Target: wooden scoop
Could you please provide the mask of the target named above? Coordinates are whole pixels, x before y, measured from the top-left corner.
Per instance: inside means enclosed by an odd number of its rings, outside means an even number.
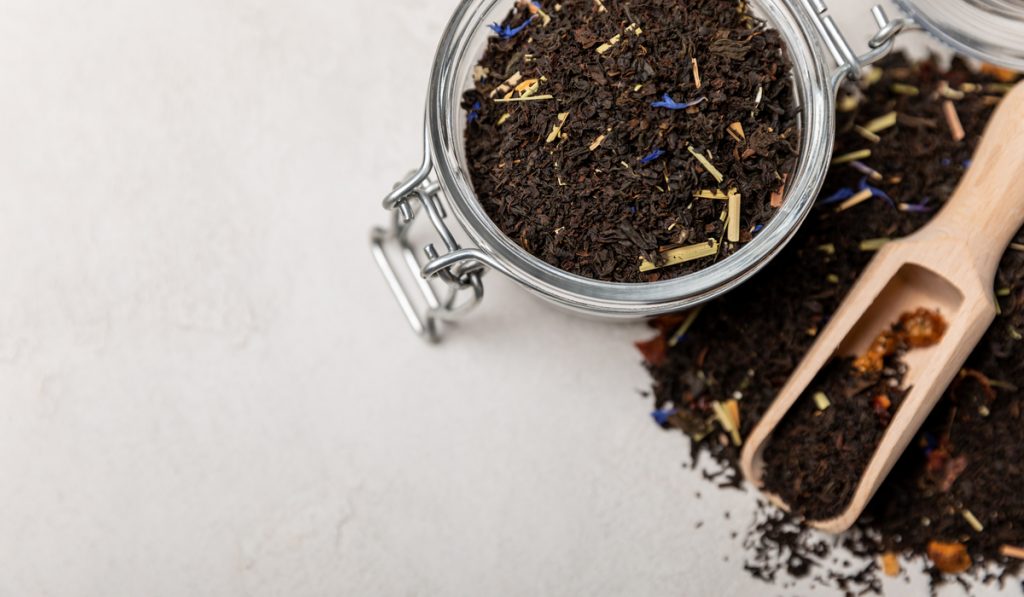
[[[994,279],[1001,256],[1024,221],[1024,83],[1019,84],[1004,98],[988,125],[972,163],[951,199],[929,224],[912,235],[886,244],[876,255],[746,441],[740,461],[744,474],[756,487],[763,487],[763,448],[768,437],[819,372],[834,355],[862,355],[875,337],[906,312],[922,307],[938,311],[950,325],[937,345],[908,351],[905,361],[908,367],[905,384],[911,388],[892,419],[860,479],[850,503],[837,518],[807,522],[812,526],[835,534],[851,527],[923,423],[995,317]],[[788,509],[777,495],[767,494],[776,505]]]

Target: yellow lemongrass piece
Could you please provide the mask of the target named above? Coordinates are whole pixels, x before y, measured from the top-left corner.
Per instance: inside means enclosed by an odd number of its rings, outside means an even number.
[[[834,255],[836,252],[836,246],[832,243],[827,243],[817,247],[818,250],[829,255]]]
[[[920,90],[918,87],[901,83],[893,83],[890,88],[892,92],[900,95],[915,96],[920,95]]]
[[[873,197],[873,191],[870,189],[864,189],[841,203],[835,210],[838,213],[860,204]]]
[[[702,87],[702,83],[700,75],[699,66],[695,57],[691,59],[692,64],[692,68],[695,85],[698,90]]]
[[[862,126],[863,128],[873,133],[878,133],[896,125],[898,117],[898,114],[895,110],[884,115],[871,120]]]
[[[954,89],[949,86],[947,81],[944,80],[939,83],[938,93],[941,97],[952,100],[958,101],[964,99],[965,93],[962,91]]]
[[[551,132],[547,138],[545,143],[551,143],[558,139],[561,134],[562,128],[570,113],[568,112],[558,113],[557,119],[558,121],[553,127]]]
[[[831,403],[827,396],[824,392],[818,391],[813,394],[813,400],[816,406],[819,411],[823,411],[827,409],[831,406]]]
[[[873,239],[867,239],[860,242],[859,247],[860,251],[871,252],[876,251],[880,249],[890,242],[891,242],[891,238],[875,238]]]
[[[690,245],[673,249],[662,254],[665,260],[664,265],[658,266],[646,259],[642,259],[639,271],[644,273],[715,255],[719,252],[719,245],[716,240],[712,239],[706,242]]]
[[[952,100],[947,99],[943,101],[943,112],[949,127],[951,136],[954,142],[961,142],[965,137],[965,132],[955,105]]]
[[[699,190],[693,194],[693,198],[698,198],[718,200],[728,200],[729,195],[722,191],[717,189],[715,190]],[[735,192],[735,189],[730,189],[730,192]]]
[[[596,52],[599,54],[603,54],[609,50],[617,44],[621,39],[621,34],[616,34],[606,43],[602,44],[597,48]]]
[[[686,334],[695,322],[703,307],[699,306],[689,311],[686,319],[674,333],[672,337],[668,341],[668,347],[675,347],[678,343]]]
[[[881,80],[884,74],[884,70],[877,67],[870,67],[864,75],[862,79],[865,86],[869,87]]]
[[[589,149],[591,151],[595,151],[603,142],[606,138],[606,134],[601,134],[590,144]]]
[[[844,113],[852,112],[859,106],[860,98],[855,95],[848,95],[839,100],[837,107],[837,111]]]
[[[837,156],[831,161],[832,165],[837,165],[849,163],[855,161],[862,160],[871,157],[872,153],[872,149],[864,149]]]
[[[475,66],[472,75],[474,82],[478,82],[489,76],[490,72],[489,68],[479,65]]]
[[[725,431],[729,433],[735,446],[739,446],[742,442],[737,426],[731,415],[723,404],[718,401],[714,401],[712,405],[715,416]]]
[[[624,30],[627,32],[631,32],[637,36],[642,35],[643,31],[636,23],[632,23]]]
[[[501,116],[497,122],[497,126],[500,126],[506,122],[511,116],[511,114],[506,112],[506,113]]]
[[[737,121],[729,125],[728,130],[732,136],[738,140],[745,140],[745,132],[741,122]]]
[[[984,528],[982,524],[972,512],[967,509],[961,511],[962,516],[965,520],[972,528],[974,530],[979,533],[983,532]]]
[[[527,79],[518,84],[511,93],[504,96],[507,99],[512,96],[509,94],[518,93],[520,97],[529,97],[535,94],[539,89],[540,83],[539,79],[534,78],[532,79]]]
[[[639,84],[637,84],[634,88],[634,92],[636,92],[642,89],[643,88],[643,84],[641,83]]]
[[[597,10],[600,13],[606,12],[607,10],[605,6],[602,1],[603,0],[594,0]]]
[[[740,429],[741,424],[739,404],[739,400],[734,398],[725,401],[725,405],[726,409],[734,422],[737,429]]]
[[[723,174],[702,154],[696,151],[693,146],[688,146],[688,150],[716,180],[717,182],[721,183],[724,179]]]
[[[1016,251],[1024,252],[1024,244],[1018,243],[1010,243],[1010,248]]]
[[[881,141],[881,139],[878,135],[874,133],[862,126],[856,125],[853,130],[867,140],[873,143],[877,143]]]
[[[493,98],[499,94],[503,94],[510,90],[519,83],[522,79],[521,73],[517,71],[504,82],[497,87],[490,93],[490,97]]]
[[[527,97],[501,98],[493,100],[497,103],[521,102],[528,101],[537,101],[550,100],[555,98],[551,95],[534,95]]]
[[[1005,557],[1017,559],[1024,560],[1024,548],[1014,546],[1005,544],[1000,547],[1000,554]]]
[[[739,242],[740,238],[741,202],[741,195],[737,193],[730,193],[728,197],[728,215],[727,238],[728,242]]]

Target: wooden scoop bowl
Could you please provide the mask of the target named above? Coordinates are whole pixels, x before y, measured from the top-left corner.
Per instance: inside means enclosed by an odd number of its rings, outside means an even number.
[[[741,458],[742,472],[756,487],[763,488],[763,448],[770,435],[826,363],[835,355],[862,355],[879,332],[887,329],[902,313],[922,307],[938,311],[950,326],[935,346],[908,351],[905,361],[908,367],[905,384],[911,388],[894,415],[860,479],[850,502],[841,514],[829,520],[807,521],[810,525],[833,534],[844,531],[854,523],[902,453],[917,434],[924,421],[994,319],[997,311],[993,287],[1000,258],[1024,221],[1024,83],[1019,84],[1004,98],[988,125],[970,167],[950,200],[929,224],[912,235],[885,245],[876,255],[746,441]],[[770,500],[783,509],[789,509],[777,495],[767,494]]]

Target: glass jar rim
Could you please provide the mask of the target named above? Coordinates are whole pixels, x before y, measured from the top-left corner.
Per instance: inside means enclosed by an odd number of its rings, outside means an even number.
[[[664,281],[626,284],[603,281],[571,274],[535,257],[506,236],[486,214],[471,185],[462,149],[460,100],[470,71],[480,57],[470,54],[492,9],[509,0],[463,0],[457,7],[445,31],[433,64],[427,107],[428,143],[438,182],[462,227],[498,269],[532,291],[561,305],[584,312],[627,317],[647,316],[690,307],[725,293],[755,274],[780,252],[797,231],[812,208],[823,183],[831,159],[835,128],[835,96],[839,79],[832,70],[811,17],[797,0],[750,0],[750,5],[783,37],[790,62],[797,104],[800,110],[800,155],[795,169],[787,181],[783,204],[758,235],[733,255],[697,272]]]

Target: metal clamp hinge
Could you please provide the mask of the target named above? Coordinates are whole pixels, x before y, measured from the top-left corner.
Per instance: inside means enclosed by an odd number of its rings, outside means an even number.
[[[371,235],[371,250],[377,263],[411,327],[421,337],[430,342],[441,340],[441,323],[454,321],[475,307],[483,298],[482,276],[486,269],[476,250],[462,249],[445,222],[447,218],[438,184],[429,180],[432,169],[429,147],[425,142],[423,162],[418,170],[398,185],[384,200],[384,207],[392,212],[391,226],[373,228]],[[409,237],[409,232],[419,213],[425,213],[435,232],[440,236],[446,253],[440,254],[433,243],[426,244],[422,250],[427,260],[424,264],[417,255]],[[416,291],[412,293],[407,283],[403,283],[396,265],[388,253],[389,249],[396,250],[415,283]],[[445,287],[439,294],[431,280],[440,280]]]
[[[879,31],[868,41],[869,50],[859,56],[849,44],[832,17],[827,14],[828,8],[824,0],[801,0],[805,10],[812,16],[819,34],[839,67],[836,79],[847,78],[858,81],[863,74],[863,69],[890,53],[894,45],[894,39],[900,32],[913,25],[913,21],[905,18],[890,19],[882,5],[876,5],[870,10]]]

